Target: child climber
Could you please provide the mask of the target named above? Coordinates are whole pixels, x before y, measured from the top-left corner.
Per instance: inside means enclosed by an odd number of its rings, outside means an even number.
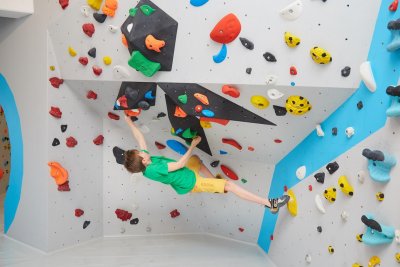
[[[147,150],[147,146],[143,135],[137,127],[128,116],[124,117],[131,130],[135,139],[138,143],[140,150],[130,150],[126,151],[125,156],[124,165],[129,172],[134,173],[142,172],[144,176],[152,180],[171,185],[174,190],[179,194],[194,193],[200,192],[217,193],[231,192],[243,199],[263,205],[269,208],[272,213],[277,213],[280,207],[285,205],[289,201],[290,197],[285,195],[279,198],[270,199],[262,198],[244,189],[231,181],[216,178],[201,161],[197,155],[190,156],[194,149],[201,141],[201,137],[197,137],[193,139],[189,148],[185,154],[177,161],[161,156],[151,156]],[[201,173],[207,178],[203,178],[199,173]]]

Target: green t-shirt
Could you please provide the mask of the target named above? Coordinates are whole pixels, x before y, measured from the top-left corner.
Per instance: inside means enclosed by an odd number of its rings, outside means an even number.
[[[168,163],[177,161],[161,156],[150,156],[152,163],[148,165],[143,173],[144,176],[152,180],[171,185],[175,191],[179,194],[186,194],[194,188],[196,182],[196,178],[194,172],[186,167],[177,170],[172,172],[168,172]],[[147,151],[143,151],[147,153]]]

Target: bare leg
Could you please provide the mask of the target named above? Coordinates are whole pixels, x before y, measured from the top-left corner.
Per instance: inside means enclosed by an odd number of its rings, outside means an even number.
[[[225,190],[229,192],[231,192],[235,194],[239,197],[246,200],[270,207],[271,207],[271,204],[269,200],[265,198],[262,198],[248,191],[241,187],[230,181],[227,181],[225,186]]]
[[[202,163],[201,164],[200,171],[203,175],[203,177],[211,178],[215,178],[215,177],[206,166]]]

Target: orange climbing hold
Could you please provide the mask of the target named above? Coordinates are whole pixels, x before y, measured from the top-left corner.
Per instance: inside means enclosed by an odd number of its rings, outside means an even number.
[[[250,151],[254,151],[256,149],[254,147],[250,146],[248,146],[248,150]]]
[[[194,95],[196,99],[200,101],[201,103],[205,105],[209,105],[209,102],[207,96],[204,95],[199,93],[195,93]]]
[[[214,118],[204,117],[200,117],[200,121],[203,122],[205,121],[210,122],[214,122],[222,125],[225,126],[229,123],[229,120],[221,119]]]
[[[241,25],[239,20],[234,14],[230,13],[221,19],[210,33],[210,38],[216,42],[220,43],[225,44],[229,43],[236,39],[236,38],[239,34],[241,30]]]
[[[178,106],[177,105],[175,111],[174,116],[182,118],[185,118],[187,115],[185,111]]]
[[[139,109],[124,110],[125,115],[129,117],[138,117],[140,115],[141,111],[140,107]]]
[[[221,165],[221,169],[227,177],[228,177],[233,180],[238,180],[238,177],[235,172],[225,165]]]
[[[108,16],[113,17],[115,16],[115,12],[118,7],[118,1],[116,0],[106,0],[105,3],[105,4],[102,9],[103,13],[107,15]]]
[[[228,85],[224,85],[222,88],[222,92],[225,94],[230,96],[234,98],[238,98],[240,95],[240,91],[236,88],[232,86]]]
[[[162,51],[160,49],[165,46],[165,41],[156,39],[153,35],[147,35],[147,37],[145,39],[145,44],[147,48],[147,49],[155,51],[159,53]]]
[[[68,180],[68,174],[67,170],[60,165],[60,163],[56,162],[49,162],[48,165],[50,168],[50,175],[54,178],[57,185],[61,185],[65,184]]]
[[[242,150],[242,146],[236,141],[234,139],[222,138],[222,141],[224,144],[228,144],[238,149],[238,150]]]
[[[124,46],[128,48],[128,43],[126,38],[124,34],[122,34],[122,42]]]

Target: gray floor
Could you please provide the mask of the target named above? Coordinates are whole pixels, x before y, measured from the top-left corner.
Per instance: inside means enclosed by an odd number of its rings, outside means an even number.
[[[97,239],[81,245],[50,254],[45,254],[0,234],[0,266],[25,267],[64,267],[75,266],[96,267],[105,266],[109,267],[146,266],[154,267],[158,266],[191,267],[203,266],[234,267],[276,267],[257,246],[229,240],[205,234],[203,235],[195,234],[163,236],[141,237],[106,238]],[[0,197],[0,217],[3,217],[2,200]],[[0,228],[2,228],[3,220],[1,220]]]

